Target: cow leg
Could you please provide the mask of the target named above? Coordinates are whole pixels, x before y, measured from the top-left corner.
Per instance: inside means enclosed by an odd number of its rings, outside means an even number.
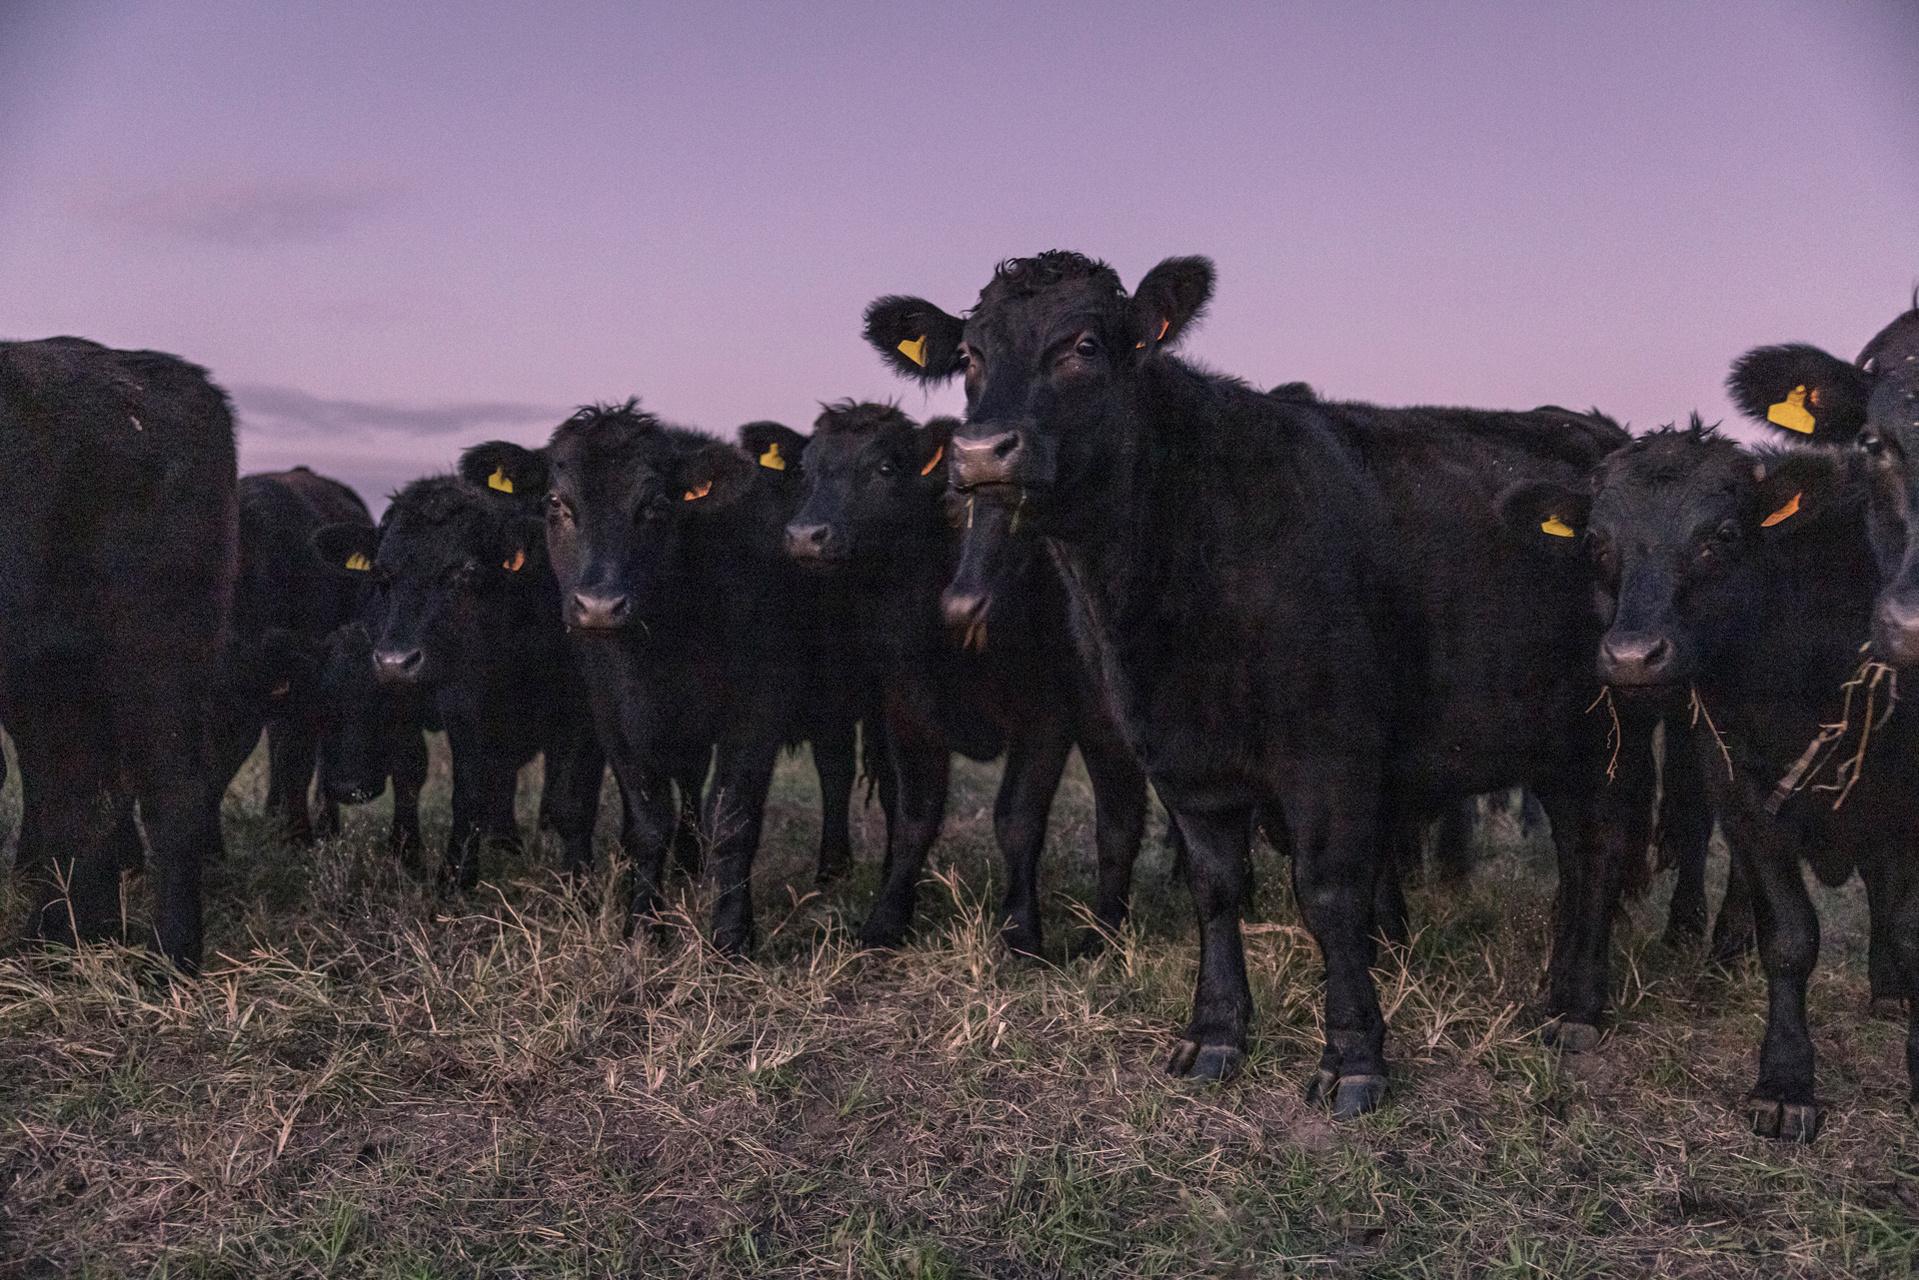
[[[1902,990],[1906,997],[1907,1036],[1905,1053],[1909,1084],[1909,1108],[1919,1108],[1919,875],[1908,868],[1901,868],[1897,877],[1897,888],[1885,894],[1895,902],[1888,914],[1891,928],[1888,949],[1892,951],[1898,970]]]
[[[315,836],[307,797],[318,755],[318,739],[310,726],[294,718],[282,716],[270,721],[267,730],[269,769],[266,808],[268,815],[279,819],[289,840],[297,844],[310,844]]]
[[[891,948],[901,944],[913,917],[918,884],[926,856],[941,831],[947,794],[950,760],[945,740],[936,723],[928,718],[895,716],[887,729],[889,764],[895,779],[895,814],[890,826],[882,888],[859,936],[863,947]]]
[[[478,885],[482,847],[491,842],[509,842],[516,833],[513,810],[519,768],[501,752],[489,749],[485,736],[470,726],[449,727],[453,773],[452,824],[446,854],[440,869],[441,886],[469,890]]]
[[[822,823],[815,882],[824,885],[840,878],[851,868],[850,808],[857,767],[857,730],[854,721],[848,720],[821,727],[812,737],[812,753],[821,793]]]
[[[707,797],[702,827],[717,873],[719,894],[714,914],[713,939],[715,947],[726,954],[744,954],[756,942],[750,878],[760,839],[766,797],[779,750],[778,740],[770,735],[765,740],[721,746],[714,781]]]
[[[1131,751],[1113,735],[1081,735],[1080,750],[1090,778],[1095,804],[1095,840],[1097,855],[1097,881],[1093,913],[1100,927],[1086,929],[1074,943],[1072,953],[1083,956],[1103,944],[1103,930],[1109,932],[1121,928],[1128,914],[1133,871],[1144,837],[1148,806],[1146,779]]]
[[[10,723],[18,754],[22,784],[22,819],[15,863],[16,873],[31,911],[27,929],[29,936],[62,945],[117,935],[120,929],[119,874],[123,854],[117,841],[109,842],[108,833],[130,809],[129,802],[111,791],[105,769],[112,759],[112,744],[87,731],[91,715],[38,715],[24,706]]]
[[[586,715],[582,714],[568,726],[546,752],[546,774],[540,808],[540,826],[551,829],[562,841],[562,870],[571,875],[585,874],[594,863],[593,839],[606,763]]]
[[[1869,1013],[1872,1017],[1888,1020],[1902,1020],[1904,1016],[1904,997],[1909,991],[1903,980],[1903,969],[1894,932],[1894,918],[1900,903],[1891,900],[1903,886],[1888,885],[1882,875],[1863,876],[1869,912],[1868,962],[1870,981]]]
[[[1001,935],[1006,946],[1017,954],[1038,956],[1043,939],[1038,894],[1038,863],[1044,844],[1050,810],[1071,745],[1057,725],[1047,725],[1048,733],[1016,735],[1009,743],[1006,764],[996,798],[994,818],[996,839],[1006,866],[1007,880],[1001,911]]]
[[[1436,883],[1448,885],[1462,885],[1470,876],[1472,868],[1472,835],[1477,813],[1475,797],[1464,797],[1444,806],[1438,820],[1433,847],[1433,878]]]
[[[632,863],[629,930],[638,922],[655,920],[663,899],[663,885],[667,853],[673,840],[675,822],[672,785],[664,775],[657,774],[630,757],[615,755],[614,772],[621,793],[623,812],[621,834],[622,851]]]
[[[1746,852],[1728,831],[1729,862],[1727,883],[1713,927],[1709,958],[1715,964],[1730,966],[1752,951],[1756,945],[1754,895],[1755,887]]]
[[[1381,782],[1374,767],[1351,762],[1302,764],[1302,777],[1284,798],[1284,812],[1294,842],[1294,889],[1307,924],[1321,950],[1326,972],[1325,1017],[1326,1038],[1319,1069],[1307,1088],[1309,1100],[1329,1105],[1336,1117],[1347,1118],[1375,1109],[1384,1098],[1388,1078],[1383,1053],[1384,1025],[1369,969],[1376,952],[1372,896],[1380,868]]]
[[[393,812],[389,838],[389,851],[409,873],[417,875],[422,871],[421,850],[423,846],[419,819],[419,797],[429,770],[429,755],[424,736],[415,725],[396,726],[389,734],[386,755],[388,770],[392,783]]]
[[[1749,851],[1747,862],[1754,889],[1753,903],[1761,959],[1768,981],[1768,1016],[1761,1048],[1759,1078],[1747,1102],[1753,1132],[1762,1136],[1808,1143],[1816,1136],[1819,1120],[1813,1089],[1815,1057],[1807,1023],[1806,992],[1819,947],[1819,925],[1796,856],[1755,828],[1758,822],[1742,812],[1736,835]]]
[[[1192,1017],[1168,1063],[1169,1073],[1195,1079],[1228,1080],[1243,1067],[1252,1008],[1240,923],[1252,814],[1246,807],[1206,812],[1176,809],[1172,813],[1184,840],[1188,858],[1188,874],[1199,925],[1201,954]]]
[[[1677,867],[1677,879],[1669,907],[1666,937],[1670,943],[1694,943],[1704,936],[1708,917],[1705,877],[1713,821],[1697,746],[1678,734],[1669,720],[1661,765],[1662,779],[1659,819],[1661,861]]]
[[[218,856],[221,846],[220,805],[226,779],[216,775],[208,719],[201,696],[185,682],[195,673],[188,669],[177,687],[161,681],[128,689],[120,711],[133,736],[123,746],[122,757],[133,784],[152,851],[150,879],[155,911],[153,924],[156,946],[183,973],[198,970],[202,951],[203,912],[201,871],[205,859]]]

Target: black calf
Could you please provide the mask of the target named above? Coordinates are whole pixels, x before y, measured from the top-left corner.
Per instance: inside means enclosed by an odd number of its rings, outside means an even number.
[[[860,936],[868,946],[897,946],[909,926],[925,857],[942,825],[952,750],[983,760],[1004,752],[1007,762],[995,808],[995,831],[1009,872],[1002,915],[1006,940],[1015,951],[1038,953],[1042,939],[1036,870],[1053,798],[1070,750],[1078,744],[1095,787],[1099,882],[1095,915],[1109,929],[1123,922],[1145,814],[1145,781],[1069,645],[1063,594],[1051,566],[1026,553],[1012,563],[959,562],[960,533],[950,518],[944,461],[953,423],[938,419],[921,428],[893,406],[842,402],[822,412],[804,454],[804,500],[786,530],[788,552],[801,564],[825,572],[852,594],[857,644],[842,659],[884,697],[882,713],[897,799],[884,885]],[[1006,519],[998,506],[975,511],[969,505],[954,513],[961,521]],[[950,630],[941,620],[941,594],[957,573]]]

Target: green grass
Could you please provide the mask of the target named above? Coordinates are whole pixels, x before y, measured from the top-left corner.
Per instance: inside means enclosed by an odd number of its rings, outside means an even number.
[[[1812,1149],[1782,1148],[1747,1135],[1738,1105],[1752,1077],[1764,986],[1753,970],[1718,976],[1656,940],[1661,900],[1635,904],[1622,932],[1619,1030],[1592,1056],[1560,1060],[1529,1036],[1552,884],[1541,852],[1499,837],[1467,888],[1414,893],[1415,945],[1379,970],[1396,1076],[1387,1109],[1337,1127],[1299,1098],[1317,1047],[1317,962],[1268,855],[1249,949],[1260,1016],[1247,1075],[1226,1088],[1191,1087],[1160,1074],[1170,1038],[1188,1010],[1194,955],[1187,905],[1156,841],[1141,860],[1135,923],[1096,959],[1064,961],[1093,874],[1088,791],[1077,767],[1060,798],[1046,868],[1052,964],[1009,961],[992,938],[999,877],[989,831],[993,770],[962,767],[913,946],[894,956],[859,952],[847,940],[875,886],[879,816],[861,816],[859,872],[826,895],[810,887],[818,808],[810,768],[788,761],[778,776],[756,888],[765,943],[753,963],[727,962],[699,943],[707,899],[685,889],[667,937],[628,947],[604,895],[566,896],[540,857],[489,863],[490,883],[461,901],[442,901],[408,883],[383,856],[384,804],[350,815],[346,836],[309,852],[287,848],[260,819],[257,759],[228,802],[229,857],[211,878],[208,973],[197,982],[155,986],[132,954],[111,948],[0,959],[0,1275],[651,1276],[1753,1276],[1910,1274],[1919,1260],[1919,1147],[1906,1111],[1901,1028],[1865,1021],[1863,912],[1856,889],[1822,894],[1827,948],[1812,994],[1827,1130]],[[445,824],[445,765],[437,746],[428,825]],[[17,781],[0,804],[0,831],[17,823]]]

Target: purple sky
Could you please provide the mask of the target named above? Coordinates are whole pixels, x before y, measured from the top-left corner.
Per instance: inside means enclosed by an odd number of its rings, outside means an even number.
[[[1743,0],[1739,3],[1402,3],[967,5],[201,3],[0,0],[0,336],[67,333],[175,351],[205,364],[236,394],[248,470],[306,461],[358,485],[371,499],[488,435],[537,441],[572,404],[636,393],[662,415],[721,433],[760,416],[806,427],[817,399],[898,396],[914,413],[958,404],[897,383],[857,337],[860,309],[875,294],[905,290],[963,309],[1000,257],[1066,246],[1108,258],[1130,284],[1166,254],[1204,252],[1219,263],[1221,290],[1190,352],[1262,384],[1305,378],[1329,394],[1401,402],[1600,405],[1642,427],[1691,411],[1729,416],[1720,386],[1730,359],[1753,343],[1805,338],[1850,356],[1903,306],[1919,272],[1919,7],[1910,0]]]

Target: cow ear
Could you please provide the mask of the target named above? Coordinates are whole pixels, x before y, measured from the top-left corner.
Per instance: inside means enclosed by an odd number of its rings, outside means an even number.
[[[1506,489],[1496,501],[1501,522],[1531,545],[1555,551],[1570,551],[1576,547],[1590,517],[1591,495],[1558,483],[1547,481],[1522,481]]]
[[[1754,462],[1754,482],[1748,515],[1763,530],[1774,530],[1782,536],[1808,526],[1810,519],[1834,503],[1844,486],[1843,456],[1816,450],[1795,450],[1761,457]]]
[[[1726,382],[1731,397],[1746,416],[1775,429],[1824,444],[1848,444],[1866,423],[1873,378],[1855,366],[1807,343],[1759,347],[1738,358]]]
[[[740,426],[738,434],[739,445],[760,467],[775,471],[796,473],[807,438],[786,425],[771,421],[757,421]]]
[[[322,526],[312,533],[310,543],[320,563],[335,572],[355,577],[370,572],[378,552],[379,532],[371,526],[354,523],[335,523]]]
[[[548,467],[543,451],[528,449],[512,442],[492,441],[470,447],[460,455],[458,474],[467,484],[505,494],[536,497],[545,493],[548,485]]]
[[[1136,347],[1150,350],[1176,343],[1186,329],[1200,317],[1213,293],[1216,273],[1211,260],[1200,256],[1165,258],[1140,281],[1133,297],[1136,337]]]
[[[865,310],[864,336],[894,372],[928,384],[942,383],[958,371],[958,353],[963,335],[963,322],[922,298],[891,295],[874,300]]]
[[[676,472],[676,481],[682,506],[697,513],[711,513],[723,510],[739,500],[752,487],[759,465],[740,450],[720,442],[694,447],[682,457]]]
[[[943,489],[947,483],[946,460],[953,434],[960,424],[958,419],[948,416],[936,416],[914,431],[914,439],[917,450],[917,473]]]

